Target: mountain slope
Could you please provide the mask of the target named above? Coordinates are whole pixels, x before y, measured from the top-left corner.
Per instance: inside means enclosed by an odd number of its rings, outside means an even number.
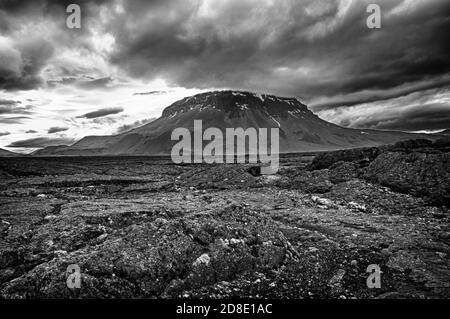
[[[260,95],[247,92],[231,91],[216,91],[199,94],[179,100],[166,108],[159,119],[137,128],[118,135],[108,136],[87,136],[71,146],[59,146],[55,148],[47,148],[36,152],[35,155],[163,155],[170,154],[171,148],[177,142],[170,139],[172,131],[176,128],[183,127],[188,128],[192,133],[194,128],[194,120],[203,120],[203,130],[209,127],[217,127],[223,132],[228,128],[279,128],[280,144],[280,152],[298,152],[330,150],[387,144],[403,140],[418,138],[432,138],[428,135],[422,134],[414,134],[399,132],[344,128],[321,119],[295,98],[286,98],[269,95]]]
[[[0,148],[0,157],[7,157],[22,156],[21,154],[16,153],[3,149]]]

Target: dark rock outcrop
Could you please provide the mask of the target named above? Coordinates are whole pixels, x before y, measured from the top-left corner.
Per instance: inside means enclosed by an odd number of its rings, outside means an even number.
[[[99,211],[91,213],[75,207],[64,210],[41,229],[40,233],[33,241],[41,255],[48,254],[56,254],[58,258],[49,260],[39,265],[25,275],[13,280],[0,291],[2,297],[54,298],[71,297],[75,293],[66,287],[65,270],[69,264],[77,264],[82,270],[83,289],[77,297],[177,297],[182,291],[214,284],[219,281],[235,279],[237,275],[250,271],[260,271],[280,265],[284,260],[287,247],[286,239],[270,218],[264,217],[260,213],[236,206],[230,206],[216,213],[185,217],[170,218],[164,211],[144,214],[115,211]],[[1,256],[0,268],[10,267],[20,263],[19,257],[11,251],[4,251]],[[67,225],[72,225],[71,230],[67,231]]]
[[[394,190],[415,195],[419,197],[426,197],[436,204],[444,204],[450,207],[450,153],[445,153],[431,154],[415,152],[410,153],[390,152],[386,152],[377,157],[369,166],[364,176],[366,180],[387,186]]]
[[[387,186],[396,191],[428,199],[432,204],[449,206],[450,182],[450,154],[448,147],[450,143],[447,138],[433,142],[426,140],[403,141],[392,145],[383,146],[376,148],[368,148],[347,150],[324,153],[320,153],[309,166],[310,171],[317,172],[327,169],[330,181],[334,184],[349,181],[354,178],[360,178],[383,186]]]

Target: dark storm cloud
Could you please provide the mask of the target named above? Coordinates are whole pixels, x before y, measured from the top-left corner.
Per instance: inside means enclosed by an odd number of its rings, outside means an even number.
[[[381,1],[381,6],[385,13],[383,28],[379,30],[370,30],[365,26],[367,4],[363,1],[336,1],[314,5],[315,1],[288,1],[271,5],[263,1],[234,1],[218,4],[205,9],[195,1],[186,6],[185,2],[169,1],[148,4],[144,1],[126,2],[125,8],[133,17],[133,22],[126,25],[119,15],[109,26],[116,38],[118,50],[112,60],[136,76],[162,76],[177,85],[200,88],[221,87],[231,87],[309,97],[350,93],[363,90],[391,88],[409,82],[420,81],[427,78],[448,73],[450,69],[449,46],[446,41],[450,24],[450,2],[443,0],[419,3],[419,7],[407,15],[387,16],[399,1]],[[302,67],[305,72],[305,77],[301,72]]]
[[[20,101],[8,100],[6,100],[0,99],[0,105],[13,106],[21,103]]]
[[[94,118],[92,121],[92,123],[99,124],[101,128],[102,124],[103,125],[109,126],[114,124],[121,120],[119,118],[105,117],[101,117],[99,118]]]
[[[66,131],[70,128],[64,127],[52,127],[48,129],[48,133],[50,134]]]
[[[157,91],[142,92],[138,92],[133,94],[134,96],[145,95],[163,95],[168,93],[172,91],[159,90],[155,90]]]
[[[96,89],[107,88],[107,85],[111,83],[112,82],[112,78],[110,77],[103,77],[105,78],[101,78],[87,81],[82,81],[77,83],[78,86],[85,89]]]
[[[311,0],[274,2],[261,0],[223,1],[218,2],[170,0],[148,1],[138,0],[122,2],[123,10],[117,10],[118,1],[87,1],[78,1],[87,20],[99,17],[99,8],[103,5],[105,20],[99,33],[109,33],[114,37],[116,45],[114,53],[107,58],[132,75],[146,79],[160,77],[175,85],[200,88],[220,87],[245,89],[299,96],[308,99],[319,96],[332,96],[366,90],[391,88],[405,83],[419,81],[450,72],[449,45],[446,40],[450,23],[450,4],[447,0],[415,1],[405,13],[394,13],[403,2],[395,0],[378,1],[384,14],[382,30],[370,30],[365,26],[367,1],[338,0],[334,1],[321,1]],[[39,0],[35,1],[11,1],[2,1],[0,8],[11,20],[16,16],[37,12],[49,19],[64,22],[66,6],[74,1]],[[38,61],[31,61],[32,70],[13,75],[11,70],[0,71],[0,85],[4,88],[31,88],[41,83],[38,74],[51,52],[52,44],[45,44],[46,51],[34,50]],[[110,79],[104,78],[78,84],[85,89],[105,86]],[[90,23],[81,29],[88,35],[94,24]]]
[[[450,27],[450,3],[445,0],[419,1],[378,1],[382,10],[382,28],[378,30],[369,30],[366,25],[368,1],[294,1],[272,2],[244,0],[238,1],[217,2],[208,6],[206,1],[183,2],[179,1],[131,1],[124,4],[126,15],[116,15],[108,26],[116,41],[116,49],[111,57],[112,62],[129,72],[132,76],[146,78],[163,78],[173,85],[206,89],[213,87],[242,89],[286,95],[296,96],[306,101],[321,101],[313,105],[313,110],[318,111],[392,99],[416,92],[447,87],[450,83],[450,42],[447,38]],[[430,120],[430,128],[441,125],[430,118],[428,113],[410,114],[396,113],[391,124],[380,124],[380,127],[416,129],[427,125]],[[437,113],[447,111],[448,105],[438,109]],[[421,115],[425,124],[419,124]]]
[[[50,87],[54,87],[58,85],[68,85],[76,83],[77,79],[78,78],[72,77],[63,77],[57,80],[51,80],[47,81],[47,83]]]
[[[26,40],[18,43],[0,38],[0,89],[11,90],[27,90],[35,88],[44,83],[39,74],[53,54],[54,47],[48,42],[44,40]]]
[[[33,130],[28,130],[24,133],[29,134],[33,134],[38,132],[34,130]]]
[[[77,117],[78,118],[85,118],[90,119],[102,117],[110,115],[117,114],[121,112],[123,112],[123,108],[119,107],[113,107],[111,108],[104,108],[91,112],[85,114]]]
[[[101,56],[111,69],[145,81],[161,79],[170,85],[201,89],[224,88],[247,90],[297,97],[308,103],[312,101],[314,111],[324,111],[385,101],[414,93],[448,86],[450,75],[450,42],[447,38],[450,27],[450,2],[446,0],[411,1],[389,0],[376,1],[382,8],[382,29],[369,31],[366,24],[368,0],[289,0],[281,1],[247,0],[214,1],[190,0],[78,1],[83,11],[83,26],[81,30],[68,31],[65,27],[65,7],[73,1],[40,0],[17,1],[5,0],[0,2],[0,32],[6,39],[0,38],[0,90],[32,89],[44,84],[41,75],[45,72],[50,88],[62,84],[81,90],[100,89],[112,89],[112,72],[106,71],[95,63],[76,63],[71,55],[62,57],[58,63],[54,62],[61,48],[68,48],[85,56]],[[43,18],[49,23],[49,35],[40,39],[22,39],[13,32],[27,20]],[[365,115],[366,125],[383,126],[390,120],[400,127],[415,126],[393,120],[403,117],[420,126],[408,113],[388,113],[397,118],[385,119],[379,123],[369,121],[376,109],[370,109]],[[104,51],[101,35],[109,34],[114,40],[113,49]],[[416,113],[414,119],[423,116],[423,121],[430,121],[430,126],[436,126],[428,113]],[[445,112],[445,108],[435,108],[436,112]],[[94,75],[83,79],[83,74]]]
[[[308,105],[315,111],[319,111],[341,107],[345,107],[379,101],[383,101],[407,95],[412,93],[430,90],[431,89],[438,89],[448,87],[450,86],[450,77],[448,78],[435,80],[430,82],[424,82],[405,87],[395,87],[389,90],[382,90],[370,93],[366,92],[357,92],[346,97],[346,99],[337,98],[333,98],[325,102],[316,103]],[[435,90],[436,93],[439,90]]]
[[[117,129],[117,133],[122,133],[130,130],[141,126],[149,123],[157,119],[155,118],[150,118],[148,119],[138,120],[134,122],[129,124],[125,124],[121,126]]]
[[[0,100],[0,115],[5,114],[32,114],[31,108],[32,109],[33,109],[33,105],[21,106],[21,102],[17,101],[7,100]]]
[[[45,84],[42,74],[56,51],[61,47],[69,47],[73,45],[81,48],[88,46],[82,38],[91,33],[88,22],[91,18],[99,13],[99,5],[109,1],[82,0],[75,2],[81,6],[83,27],[68,33],[65,25],[67,16],[66,7],[75,1],[38,0],[0,0],[0,90],[32,90]],[[41,23],[42,31],[35,36],[25,29],[37,22]],[[20,33],[21,30],[26,32]]]
[[[388,129],[408,131],[429,130],[436,130],[448,128],[450,121],[450,109],[448,104],[434,103],[436,104],[429,104],[416,106],[403,112],[401,116],[393,116],[393,114],[385,113],[381,113],[371,118],[361,120],[357,126],[365,128]]]
[[[74,140],[70,138],[64,138],[66,137],[59,138],[37,137],[39,138],[34,138],[30,139],[15,141],[5,147],[18,148],[40,148],[50,146],[67,145],[72,144]]]
[[[450,108],[450,87],[442,87],[418,91],[402,96],[390,99],[371,102],[344,107],[326,108],[319,112],[319,116],[338,125],[355,128],[364,128],[385,129],[409,131],[417,131],[424,130],[433,131],[445,129],[449,127]]]
[[[0,136],[4,136],[12,134],[9,132],[0,132]]]
[[[5,124],[19,124],[23,123],[23,119],[24,120],[32,119],[30,117],[26,116],[22,116],[4,117],[0,116],[0,123]]]
[[[110,77],[105,77],[96,79],[85,75],[79,77],[63,77],[59,79],[55,80],[50,80],[46,83],[51,87],[56,87],[60,85],[72,85],[86,90],[99,89],[109,89],[108,85],[112,83],[113,79]]]
[[[106,0],[79,0],[75,1],[71,0],[2,0],[0,3],[0,13],[5,13],[9,16],[15,17],[28,16],[41,16],[43,15],[47,18],[51,18],[58,19],[65,22],[67,6],[71,4],[77,4],[81,7],[83,15],[90,16],[97,14],[97,6],[114,1]]]
[[[89,90],[94,89],[107,89],[109,84],[110,84],[114,81],[110,76],[106,77],[98,78],[96,79],[89,76],[84,75],[80,77],[63,77],[57,80],[51,80],[47,81],[47,84],[52,87],[55,87],[59,85],[73,85],[83,89]]]

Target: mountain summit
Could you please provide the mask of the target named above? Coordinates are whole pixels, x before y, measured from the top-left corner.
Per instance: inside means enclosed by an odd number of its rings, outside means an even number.
[[[213,92],[203,93],[182,99],[174,103],[165,109],[162,114],[163,117],[173,117],[180,113],[197,109],[201,111],[207,109],[214,109],[221,112],[227,113],[230,118],[245,117],[245,111],[262,111],[269,116],[284,116],[309,112],[306,106],[295,98],[276,97],[272,95],[260,94],[238,91],[217,91]]]
[[[199,94],[181,99],[164,109],[161,117],[154,121],[129,131],[114,136],[87,136],[71,146],[60,146],[56,148],[47,148],[37,151],[34,155],[168,155],[176,141],[171,141],[171,133],[176,128],[183,127],[188,129],[192,132],[194,128],[194,120],[202,120],[203,128],[213,127],[220,128],[224,133],[226,128],[269,128],[278,127],[280,139],[280,152],[300,152],[330,150],[359,147],[372,146],[392,143],[402,140],[427,137],[426,135],[414,134],[399,132],[344,128],[321,119],[313,113],[297,99],[292,97],[279,97],[271,95],[239,91],[214,91]]]

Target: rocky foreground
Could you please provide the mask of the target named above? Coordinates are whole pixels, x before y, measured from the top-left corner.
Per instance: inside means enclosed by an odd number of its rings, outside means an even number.
[[[387,147],[325,153],[317,156],[284,155],[278,175],[260,177],[258,168],[251,165],[173,165],[168,159],[143,157],[63,158],[6,158],[0,160],[0,298],[114,298],[118,297],[171,298],[226,297],[321,298],[450,298],[449,142],[416,141]],[[75,263],[81,268],[81,289],[69,289],[66,284],[67,266]],[[368,289],[366,267],[375,263],[381,267],[381,289]]]

